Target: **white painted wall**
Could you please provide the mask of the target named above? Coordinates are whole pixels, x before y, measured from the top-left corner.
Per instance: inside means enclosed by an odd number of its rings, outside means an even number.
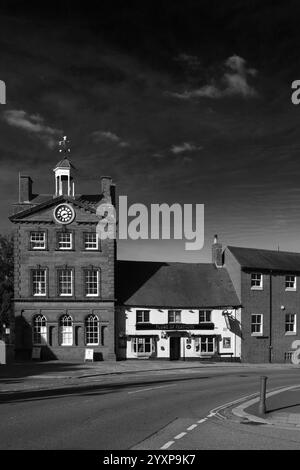
[[[170,356],[170,337],[163,338],[161,333],[171,331],[164,329],[148,329],[142,330],[136,329],[136,314],[137,310],[150,310],[150,315],[149,322],[153,324],[168,324],[168,309],[156,309],[144,307],[139,308],[126,308],[123,313],[126,317],[126,335],[135,336],[148,336],[157,337],[156,344],[156,352],[155,357],[168,359]],[[224,310],[211,310],[211,320],[214,325],[214,330],[194,329],[183,329],[193,335],[200,335],[204,336],[217,335],[221,335],[221,341],[219,341],[219,353],[233,353],[234,357],[241,357],[241,338],[229,329],[223,314]],[[205,357],[200,351],[196,351],[195,337],[191,336],[191,338],[181,337],[181,358],[196,358]],[[181,323],[192,324],[199,324],[199,310],[181,309]],[[127,338],[126,358],[148,357],[148,354],[138,354],[133,351],[131,338]],[[240,309],[236,310],[226,310],[232,317],[239,321],[241,314]],[[229,349],[223,347],[223,337],[230,338],[231,345]],[[188,342],[192,348],[187,348]]]

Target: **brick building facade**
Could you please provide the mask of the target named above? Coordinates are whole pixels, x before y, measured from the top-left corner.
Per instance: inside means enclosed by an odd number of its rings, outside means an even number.
[[[96,213],[99,202],[114,202],[114,188],[109,177],[103,177],[99,183],[99,194],[87,195],[79,195],[75,193],[74,174],[75,169],[68,159],[64,158],[54,169],[55,177],[55,190],[53,195],[38,195],[33,193],[31,177],[21,175],[19,183],[19,202],[13,205],[13,215],[9,218],[14,225],[14,297],[16,358],[30,358],[34,347],[41,347],[41,359],[83,360],[85,348],[93,348],[95,360],[115,359],[114,336],[114,292],[115,240],[99,240],[96,233],[96,227],[99,219]]]
[[[243,362],[264,363],[268,362],[281,363],[291,361],[291,356],[297,347],[295,342],[300,340],[299,316],[300,308],[300,253],[294,253],[257,249],[253,249],[228,246],[224,251],[224,265],[230,276],[242,306],[241,321],[242,329],[241,357]]]

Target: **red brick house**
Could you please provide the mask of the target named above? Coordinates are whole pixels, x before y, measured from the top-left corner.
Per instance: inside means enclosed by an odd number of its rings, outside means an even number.
[[[34,194],[32,190],[32,179],[28,176],[21,176],[19,182],[19,201],[13,205],[13,215],[9,218],[14,225],[14,284],[15,340],[16,357],[30,358],[34,347],[41,347],[41,359],[83,360],[85,348],[90,348],[94,350],[95,359],[115,359],[114,334],[114,286],[115,240],[99,240],[96,233],[96,226],[99,220],[96,214],[97,205],[101,202],[114,202],[114,188],[109,177],[102,177],[98,194],[80,195],[75,192],[74,174],[76,170],[67,158],[63,158],[54,169],[55,182],[53,194]]]
[[[245,248],[228,246],[223,253],[224,265],[230,276],[242,306],[241,320],[242,330],[241,356],[243,362],[254,362],[258,363],[271,362],[277,363],[290,362],[292,354],[295,348],[294,344],[296,340],[300,340],[300,253],[284,252],[260,249]]]

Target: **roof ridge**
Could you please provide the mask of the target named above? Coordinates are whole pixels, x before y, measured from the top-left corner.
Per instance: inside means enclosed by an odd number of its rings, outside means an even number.
[[[296,252],[281,250],[274,250],[263,248],[262,248],[242,247],[238,246],[227,245],[226,248],[231,249],[231,248],[236,249],[252,250],[255,251],[265,251],[275,253],[291,254],[296,255],[300,255],[300,252]]]

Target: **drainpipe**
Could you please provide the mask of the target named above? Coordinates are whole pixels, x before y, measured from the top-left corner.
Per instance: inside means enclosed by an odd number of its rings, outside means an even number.
[[[270,270],[269,275],[269,363],[272,363],[272,347],[273,349],[272,342],[272,270]]]

